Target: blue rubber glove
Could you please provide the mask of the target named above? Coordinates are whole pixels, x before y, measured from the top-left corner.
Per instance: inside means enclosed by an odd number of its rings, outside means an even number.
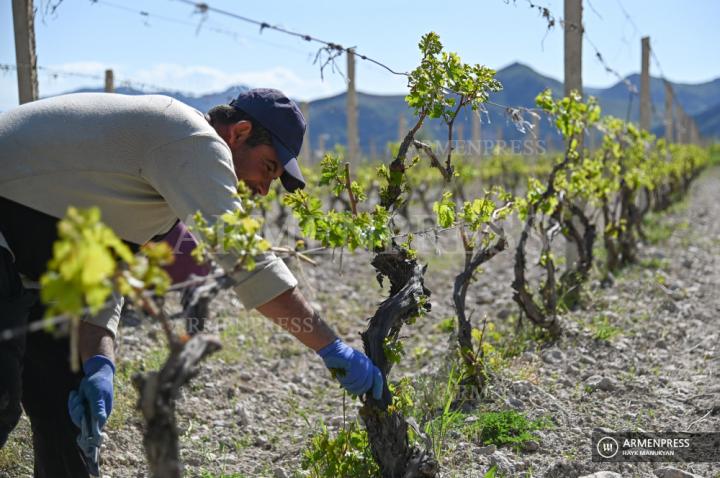
[[[101,429],[104,426],[112,410],[113,396],[113,381],[115,370],[114,365],[110,359],[102,355],[97,355],[88,359],[83,365],[85,376],[81,381],[78,390],[71,390],[68,401],[68,407],[71,420],[80,429],[85,410],[86,403],[90,405],[90,413],[97,421]]]
[[[378,400],[382,397],[383,387],[383,378],[381,372],[366,355],[352,348],[338,338],[317,352],[324,361],[327,368],[332,369],[339,369],[343,371],[335,377],[347,391],[355,395],[360,395],[371,390],[374,398]]]

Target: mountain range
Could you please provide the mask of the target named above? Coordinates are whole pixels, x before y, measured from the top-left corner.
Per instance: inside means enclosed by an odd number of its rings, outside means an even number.
[[[497,71],[496,77],[503,85],[503,91],[491,94],[490,101],[497,105],[487,105],[487,112],[482,113],[481,135],[482,139],[495,139],[514,140],[528,137],[509,118],[506,110],[498,105],[533,107],[536,94],[549,87],[556,96],[562,94],[563,88],[562,82],[539,73],[524,64],[514,63]],[[360,146],[364,155],[374,156],[383,153],[388,144],[399,140],[401,129],[406,130],[413,120],[413,112],[406,104],[403,95],[380,95],[358,92],[357,97]],[[696,120],[702,138],[712,140],[720,140],[720,78],[708,82],[697,84],[672,83],[678,101],[689,115]],[[309,102],[309,137],[312,150],[329,149],[336,144],[346,145],[346,93]],[[633,84],[639,91],[640,75],[632,74],[608,88],[585,88],[585,94],[597,97],[604,114],[637,121],[639,116],[639,96],[629,94],[627,83]],[[198,96],[189,96],[174,92],[156,92],[171,96],[202,111],[206,111],[218,104],[227,103],[248,86],[238,85],[221,92]],[[664,87],[662,78],[651,77],[652,127],[655,134],[663,134]],[[455,138],[460,139],[471,139],[471,112],[464,112],[456,121]],[[439,121],[428,121],[421,132],[425,139],[441,139],[447,134]],[[549,147],[560,144],[558,135],[550,124],[544,122],[539,125],[539,138],[545,140]],[[130,88],[118,88],[116,93],[133,94],[147,94]],[[533,120],[526,112],[522,118],[529,123]],[[101,91],[96,89],[83,89],[77,91]]]

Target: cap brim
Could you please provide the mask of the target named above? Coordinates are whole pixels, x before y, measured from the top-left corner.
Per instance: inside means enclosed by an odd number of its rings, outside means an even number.
[[[279,177],[283,186],[288,192],[292,192],[298,189],[303,189],[306,183],[302,174],[296,157],[283,143],[274,137],[273,138],[273,145],[277,153],[278,159],[283,166],[284,170],[283,174]]]

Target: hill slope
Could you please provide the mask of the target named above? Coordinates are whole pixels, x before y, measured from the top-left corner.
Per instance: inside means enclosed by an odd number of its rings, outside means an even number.
[[[405,104],[404,95],[377,95],[358,92],[358,120],[361,149],[365,155],[372,156],[383,154],[389,142],[399,141],[402,116],[406,125],[412,121],[413,113]],[[497,77],[504,87],[502,91],[492,94],[490,99],[495,103],[516,106],[533,107],[536,94],[549,87],[556,95],[562,94],[563,88],[562,82],[543,75],[523,64],[514,63],[497,71]],[[687,113],[695,117],[703,136],[720,138],[720,78],[702,84],[673,84],[679,103],[683,105]],[[316,150],[322,146],[331,148],[336,144],[346,144],[346,94],[310,101],[309,128],[311,147]],[[637,121],[639,114],[639,104],[637,96],[631,97],[624,82],[619,82],[607,89],[587,88],[585,93],[597,97],[604,113]],[[507,140],[528,139],[508,120],[504,109],[489,105],[487,114],[483,114],[482,139],[502,139]],[[228,102],[248,86],[234,86],[224,91],[200,96],[189,96],[174,92],[157,92],[172,96],[202,111],[206,111],[215,105]],[[651,82],[651,99],[653,106],[653,129],[661,132],[664,107],[664,85],[661,79],[652,77]],[[456,138],[469,139],[471,135],[471,115],[466,112],[457,121]],[[427,139],[443,138],[445,134],[437,121],[429,121],[421,133]],[[539,138],[550,144],[556,144],[559,139],[553,128],[543,122],[540,128]],[[629,75],[626,79],[639,88],[639,74]],[[120,87],[117,92],[127,94],[142,94],[142,92]]]

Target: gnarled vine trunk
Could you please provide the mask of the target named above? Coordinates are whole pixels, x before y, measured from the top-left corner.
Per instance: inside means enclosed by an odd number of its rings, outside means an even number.
[[[175,415],[175,403],[181,387],[198,374],[198,365],[204,358],[220,349],[221,345],[217,338],[196,335],[184,344],[176,344],[171,347],[171,353],[161,370],[133,376],[133,383],[139,394],[137,405],[145,420],[145,427],[143,441],[151,478],[181,478],[183,474],[179,453],[178,433]]]
[[[472,325],[465,312],[466,295],[474,273],[481,265],[488,261],[507,248],[507,240],[502,233],[495,242],[474,252],[471,248],[466,250],[464,270],[456,276],[454,283],[453,298],[458,321],[458,343],[461,355],[466,366],[472,373],[471,378],[478,393],[482,393],[485,385],[485,378],[482,370],[478,369],[482,358],[474,355],[472,340]],[[464,237],[462,242],[467,243]]]
[[[392,366],[385,356],[384,343],[387,337],[396,337],[403,324],[417,316],[423,307],[429,308],[420,297],[429,297],[430,291],[424,287],[424,268],[413,259],[408,257],[404,250],[394,244],[389,252],[378,253],[371,263],[377,271],[377,277],[381,284],[385,277],[390,281],[390,296],[381,303],[375,314],[371,319],[367,330],[361,334],[366,354],[382,372],[385,382],[382,398],[377,401],[368,395],[360,411],[360,415],[367,429],[371,449],[374,457],[380,467],[383,478],[428,478],[437,476],[438,464],[431,450],[419,448],[410,444],[408,436],[408,423],[399,411],[388,411],[387,407],[391,404],[392,397],[387,385],[387,376]]]
[[[529,287],[525,273],[526,269],[526,249],[530,234],[535,224],[538,213],[538,206],[556,194],[555,183],[556,176],[567,167],[570,161],[567,155],[562,161],[553,166],[548,178],[546,189],[536,203],[532,203],[528,205],[527,217],[516,249],[514,269],[514,280],[512,284],[514,291],[513,298],[527,318],[534,324],[547,330],[554,336],[560,336],[562,329],[560,323],[553,306],[548,310],[537,303]],[[545,303],[549,293],[555,293],[546,287],[554,287],[554,266],[552,261],[546,261],[545,266],[547,275],[544,289]],[[549,228],[541,227],[541,234],[544,245],[544,253],[549,251],[549,245],[550,239],[546,236],[551,233]]]
[[[574,307],[579,303],[582,286],[588,279],[593,261],[593,249],[596,236],[596,227],[587,216],[581,207],[569,201],[564,201],[562,207],[571,212],[570,216],[562,215],[561,220],[563,227],[563,233],[566,239],[575,245],[578,254],[578,258],[574,266],[569,268],[560,278],[560,292],[564,304],[570,308]],[[573,220],[577,219],[578,224]]]

